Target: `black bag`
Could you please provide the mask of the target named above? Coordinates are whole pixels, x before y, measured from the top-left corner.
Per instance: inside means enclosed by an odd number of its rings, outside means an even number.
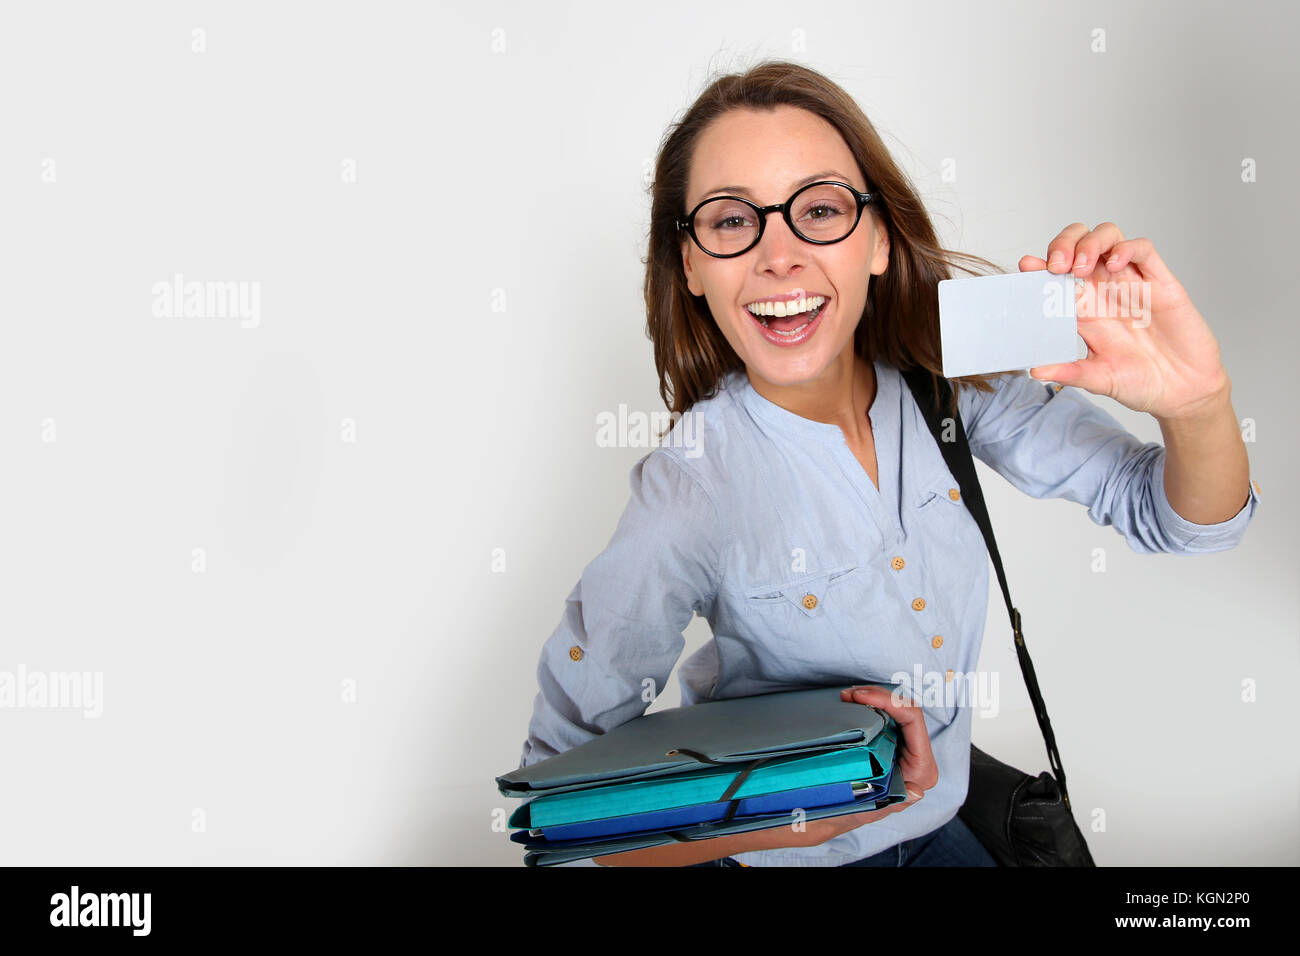
[[[960,489],[962,497],[983,534],[1008,609],[1019,663],[1046,746],[1053,773],[1043,771],[1035,777],[1001,762],[971,744],[969,793],[958,815],[1001,866],[1095,866],[1084,836],[1072,816],[1064,772],[1044,703],[1022,633],[1020,613],[1013,605],[960,415],[945,414],[952,390],[948,380],[920,368],[902,372]],[[953,418],[955,441],[943,441],[943,419]],[[932,377],[940,387],[939,405],[934,404]]]

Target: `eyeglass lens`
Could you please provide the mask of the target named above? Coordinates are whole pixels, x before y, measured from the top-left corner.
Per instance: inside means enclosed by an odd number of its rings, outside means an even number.
[[[858,206],[855,194],[841,185],[817,184],[800,192],[795,198],[790,210],[796,233],[806,239],[821,242],[843,239],[851,230],[855,221]],[[746,249],[754,243],[759,233],[760,224],[753,208],[730,197],[717,197],[700,206],[695,215],[694,223],[697,239],[707,251],[723,255],[736,253]]]

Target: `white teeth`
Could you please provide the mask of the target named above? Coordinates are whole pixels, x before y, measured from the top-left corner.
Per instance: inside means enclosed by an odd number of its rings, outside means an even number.
[[[824,296],[811,296],[788,302],[767,302],[751,304],[745,307],[753,314],[757,316],[768,316],[783,317],[808,311],[827,301]]]
[[[796,328],[788,331],[784,331],[771,328],[770,324],[765,317],[760,316],[756,316],[765,329],[776,334],[786,336],[795,336],[802,332],[812,321],[816,319],[821,310],[824,298],[810,308],[811,313],[807,321]]]

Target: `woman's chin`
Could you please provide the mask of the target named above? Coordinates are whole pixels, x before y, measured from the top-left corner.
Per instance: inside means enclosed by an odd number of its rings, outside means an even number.
[[[804,385],[820,380],[846,348],[853,355],[852,336],[847,336],[839,349],[827,349],[826,344],[833,341],[830,337],[822,338],[816,343],[809,343],[810,348],[794,350],[776,350],[768,348],[751,349],[744,360],[749,371],[774,386],[781,387]],[[823,333],[832,330],[824,328]]]

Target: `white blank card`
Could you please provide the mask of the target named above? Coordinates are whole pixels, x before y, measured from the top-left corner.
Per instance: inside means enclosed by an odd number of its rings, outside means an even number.
[[[1044,365],[1073,362],[1087,351],[1077,333],[1075,278],[1069,273],[1059,275],[1040,270],[1031,272],[941,280],[938,285],[943,377],[947,378],[1030,368]]]

